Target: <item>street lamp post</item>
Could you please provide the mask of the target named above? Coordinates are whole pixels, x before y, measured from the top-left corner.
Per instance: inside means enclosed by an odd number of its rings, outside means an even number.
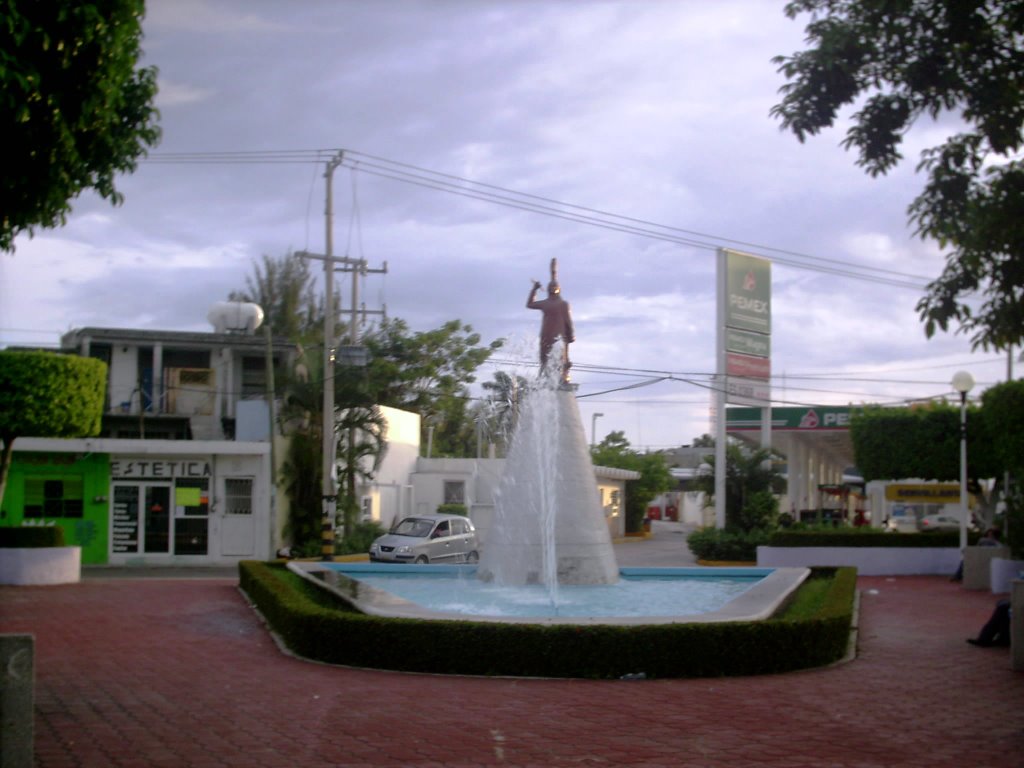
[[[960,395],[961,402],[960,425],[960,482],[959,486],[960,496],[960,547],[963,551],[967,545],[968,506],[967,497],[967,443],[966,408],[967,394],[973,387],[975,382],[971,374],[966,371],[959,371],[952,377],[952,386]]]
[[[603,413],[594,413],[592,416],[592,420],[591,449],[593,450],[596,445],[596,420],[604,415]]]

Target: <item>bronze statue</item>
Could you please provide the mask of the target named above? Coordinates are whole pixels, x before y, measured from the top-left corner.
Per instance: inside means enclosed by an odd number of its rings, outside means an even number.
[[[540,362],[542,374],[546,367],[549,354],[557,339],[562,339],[561,381],[566,384],[569,380],[569,372],[571,365],[568,355],[568,345],[575,341],[574,333],[569,303],[561,297],[559,284],[557,278],[557,259],[552,257],[550,267],[551,279],[547,287],[548,296],[544,299],[535,300],[535,296],[542,286],[540,282],[535,280],[526,304],[528,308],[541,310],[543,314],[540,336]]]

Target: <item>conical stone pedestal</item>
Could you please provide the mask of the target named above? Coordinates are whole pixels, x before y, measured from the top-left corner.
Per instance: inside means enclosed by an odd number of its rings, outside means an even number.
[[[496,502],[495,524],[484,547],[479,571],[482,578],[510,585],[538,583],[550,585],[555,578],[558,584],[608,584],[618,581],[619,575],[609,532],[600,501],[588,445],[573,390],[564,384],[561,388],[532,390],[522,408]]]

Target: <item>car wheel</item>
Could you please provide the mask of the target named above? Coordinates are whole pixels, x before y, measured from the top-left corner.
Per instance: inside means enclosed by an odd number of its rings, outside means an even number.
[[[466,555],[466,563],[477,563],[479,560],[479,556],[476,551],[472,551]]]
[[[424,555],[419,555],[415,560],[415,564],[425,564],[429,563],[428,557]]]

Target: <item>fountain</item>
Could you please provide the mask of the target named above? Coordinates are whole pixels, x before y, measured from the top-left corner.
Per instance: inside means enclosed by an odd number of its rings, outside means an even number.
[[[496,495],[494,523],[483,551],[479,572],[481,578],[505,585],[543,584],[555,595],[559,584],[612,584],[620,578],[611,540],[594,479],[594,472],[573,389],[564,382],[553,383],[550,369],[522,401],[516,431],[507,457],[505,472]]]
[[[540,338],[540,377],[519,406],[517,423],[497,497],[494,526],[480,566],[480,577],[505,585],[544,584],[556,603],[559,584],[612,584],[620,577],[596,486],[590,454],[570,377],[568,346],[575,339],[569,304],[562,297],[557,275],[557,259],[551,260],[547,299],[535,299],[541,282],[534,280],[526,305],[543,313]]]
[[[526,305],[543,313],[540,338],[540,376],[519,405],[515,431],[496,498],[494,523],[485,540],[479,566],[419,566],[406,570],[390,565],[294,563],[289,566],[306,577],[314,574],[321,583],[365,613],[384,616],[545,623],[661,623],[685,621],[719,621],[766,618],[806,577],[808,569],[619,569],[598,494],[589,449],[570,377],[568,346],[575,339],[568,303],[560,295],[556,260],[552,259],[547,299],[535,300],[541,284],[535,280]],[[594,601],[622,592],[632,612],[594,607]],[[638,581],[669,597],[669,606],[654,608],[653,593],[631,591]],[[583,592],[582,609],[563,607],[563,597],[571,590],[574,603]],[[505,596],[513,594],[527,609],[498,606]],[[684,580],[683,594],[667,592],[666,582]],[[477,598],[478,585],[484,585],[483,608],[467,606]],[[706,602],[699,592],[714,583],[715,599]]]

